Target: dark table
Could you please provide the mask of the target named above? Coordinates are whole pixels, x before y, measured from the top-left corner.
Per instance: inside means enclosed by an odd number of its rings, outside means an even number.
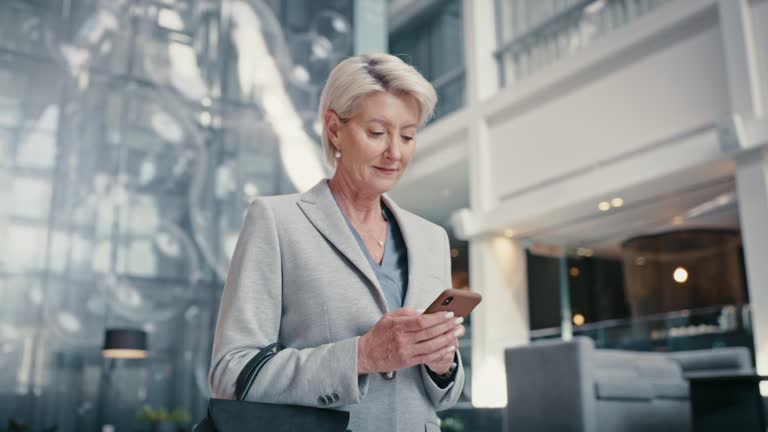
[[[752,374],[736,374],[694,378],[690,378],[690,397],[694,432],[708,432],[713,431],[766,432],[766,423],[762,398],[759,388],[760,381],[768,380],[768,376],[764,376]]]

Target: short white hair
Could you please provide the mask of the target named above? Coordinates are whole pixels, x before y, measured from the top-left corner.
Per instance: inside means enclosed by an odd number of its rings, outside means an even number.
[[[350,117],[361,99],[371,93],[379,91],[402,95],[409,95],[415,98],[419,106],[418,127],[422,126],[432,117],[437,100],[437,95],[433,87],[413,66],[409,65],[396,56],[381,53],[359,55],[348,58],[337,64],[331,72],[322,92],[319,105],[319,114],[322,127],[322,145],[326,162],[332,167],[336,166],[335,149],[328,136],[325,120],[325,114],[332,109],[342,118]]]

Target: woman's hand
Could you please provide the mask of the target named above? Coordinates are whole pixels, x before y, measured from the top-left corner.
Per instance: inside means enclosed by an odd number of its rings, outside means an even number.
[[[386,314],[364,335],[358,339],[358,374],[365,374],[373,372],[388,372],[421,364],[426,364],[437,374],[447,373],[451,365],[457,345],[457,338],[463,334],[462,318],[455,318],[452,313],[422,314],[408,307]]]

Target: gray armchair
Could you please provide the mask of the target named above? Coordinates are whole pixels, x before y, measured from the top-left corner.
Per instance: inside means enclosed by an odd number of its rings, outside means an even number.
[[[505,355],[507,378],[508,402],[504,418],[504,431],[547,432],[648,432],[689,432],[691,423],[688,389],[680,364],[659,353],[653,353],[595,349],[592,339],[578,337],[569,342],[548,341],[507,349]]]
[[[593,340],[577,336],[573,341],[565,342],[558,340],[538,342],[527,346],[510,348],[505,351],[508,399],[504,417],[504,431],[612,432],[657,431],[685,432],[691,429],[689,390],[687,378],[755,373],[751,353],[747,348],[737,347],[667,353],[602,350],[595,349]]]
[[[704,377],[721,375],[754,374],[755,370],[749,349],[742,347],[728,347],[706,350],[701,350],[674,352],[666,354],[668,358],[680,364],[685,378]]]

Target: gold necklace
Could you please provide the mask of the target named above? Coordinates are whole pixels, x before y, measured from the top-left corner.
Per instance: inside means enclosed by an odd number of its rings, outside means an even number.
[[[371,233],[371,231],[367,230],[362,230],[369,238],[373,238],[379,246],[379,247],[383,248],[385,243],[384,244],[384,240],[379,240],[377,236]],[[389,223],[385,221],[385,226]],[[386,233],[386,229],[385,227],[385,231]],[[356,228],[357,230],[357,225]]]

